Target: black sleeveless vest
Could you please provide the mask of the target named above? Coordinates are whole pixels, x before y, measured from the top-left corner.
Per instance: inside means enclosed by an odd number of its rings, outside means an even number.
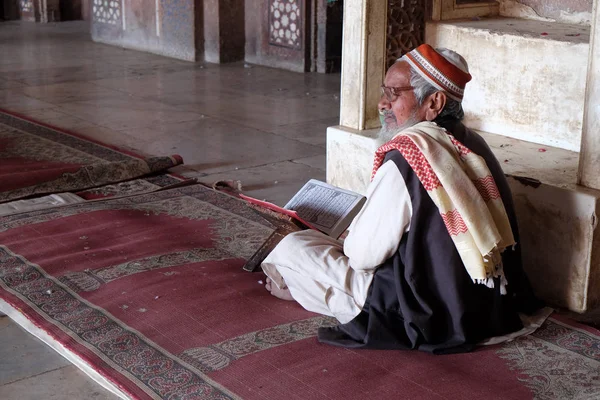
[[[320,328],[318,335],[320,342],[346,347],[381,349],[416,349],[437,354],[464,352],[472,350],[475,344],[486,338],[502,335],[519,330],[523,327],[517,312],[531,313],[542,305],[534,297],[528,280],[522,269],[519,247],[508,249],[502,254],[507,282],[508,295],[501,295],[499,281],[493,289],[473,283],[464,266],[436,206],[410,166],[398,151],[394,150],[387,154],[385,162],[393,162],[400,171],[410,195],[413,212],[409,231],[403,235],[397,251],[377,269],[366,302],[360,314],[349,323],[330,328]],[[458,140],[485,159],[497,183],[518,243],[518,234],[510,190],[499,164],[481,137],[459,123],[450,130]]]

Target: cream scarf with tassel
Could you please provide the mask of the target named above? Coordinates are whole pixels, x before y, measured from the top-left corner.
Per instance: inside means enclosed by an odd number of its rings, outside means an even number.
[[[431,122],[421,122],[399,133],[391,140],[379,148],[376,152],[372,178],[383,163],[386,153],[394,149],[399,151],[409,164],[437,207],[467,271],[474,282],[494,287],[493,278],[501,278],[501,290],[504,295],[506,282],[504,275],[501,254],[506,247],[514,245],[515,242],[503,202],[492,175],[483,158],[472,152],[442,128]]]

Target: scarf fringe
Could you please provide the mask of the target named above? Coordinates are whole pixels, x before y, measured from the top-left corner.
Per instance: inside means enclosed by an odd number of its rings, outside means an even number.
[[[491,289],[495,288],[495,279],[500,279],[500,291],[501,295],[506,295],[507,291],[506,287],[508,283],[505,276],[503,268],[503,263],[501,258],[499,258],[494,266],[494,271],[488,274],[485,279],[473,279],[474,284],[482,284]],[[492,252],[482,259],[486,262],[488,261],[488,257],[493,259],[495,258]],[[496,248],[496,254],[500,254],[505,250],[505,248],[498,251]]]
[[[477,284],[482,284],[492,289],[495,288],[495,278],[500,278],[500,294],[502,295],[506,295],[507,291],[506,287],[508,283],[504,275],[500,275],[502,276],[497,276],[484,279],[476,279],[472,281]]]

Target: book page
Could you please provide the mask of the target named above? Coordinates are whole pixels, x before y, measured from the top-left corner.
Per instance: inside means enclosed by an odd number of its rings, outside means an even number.
[[[356,210],[359,204],[364,200],[364,196],[332,186],[323,182],[311,179],[288,203],[284,208],[296,211],[299,216],[318,229],[333,237],[339,236],[343,232],[337,232],[341,229],[343,231],[350,223],[346,217],[351,214],[355,215],[360,210]]]

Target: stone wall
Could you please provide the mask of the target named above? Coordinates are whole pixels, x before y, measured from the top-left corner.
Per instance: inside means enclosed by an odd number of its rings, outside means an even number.
[[[37,0],[38,4],[39,16],[39,22],[45,23],[52,22],[56,22],[61,21],[60,4],[60,0]]]
[[[189,61],[195,61],[202,55],[202,42],[201,31],[197,28],[202,26],[202,0],[109,0],[91,0],[91,31],[93,40],[99,42],[158,54]]]
[[[310,66],[307,51],[310,47],[307,42],[310,38],[310,0],[245,0],[245,19],[246,23],[245,30],[246,35],[245,58],[247,62],[300,72],[308,70]]]
[[[500,4],[500,14],[504,16],[543,20],[548,20],[565,23],[572,23],[589,25],[591,21],[591,16],[593,0],[498,0]]]
[[[468,61],[473,80],[467,85],[464,102],[466,124],[471,128],[524,140],[579,152],[581,142],[584,100],[589,49],[589,27],[516,19],[498,19],[492,20],[428,23],[426,32],[426,42],[436,47],[445,47],[457,51]]]
[[[203,10],[204,14],[204,25],[203,29],[204,45],[204,55],[206,61],[216,63],[223,63],[244,60],[244,54],[245,35],[244,6],[244,0],[204,0]]]

